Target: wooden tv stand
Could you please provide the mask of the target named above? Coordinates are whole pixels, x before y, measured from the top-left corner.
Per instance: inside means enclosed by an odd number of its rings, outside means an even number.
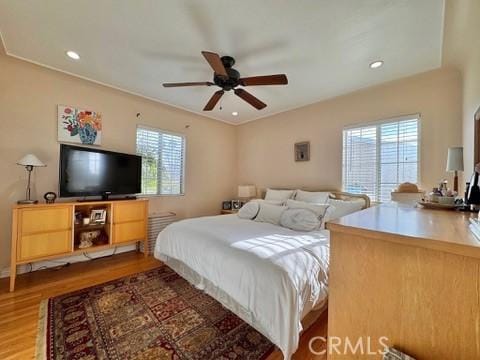
[[[122,245],[144,242],[144,254],[148,256],[148,238],[147,234],[148,200],[144,199],[135,200],[80,202],[72,202],[48,204],[39,204],[17,205],[13,206],[12,223],[10,291],[14,291],[17,265],[62,257],[107,249]],[[84,225],[80,218],[89,217],[91,210],[101,210],[106,210],[106,218],[105,223],[92,224]],[[81,233],[91,231],[100,234],[93,242],[92,246],[85,248],[79,248]]]

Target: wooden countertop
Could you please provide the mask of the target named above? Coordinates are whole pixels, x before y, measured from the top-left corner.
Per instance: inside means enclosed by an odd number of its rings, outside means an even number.
[[[469,218],[477,215],[472,213],[440,210],[432,210],[416,208],[393,204],[382,204],[341,218],[327,223],[326,228],[334,232],[340,232],[413,246],[437,250],[471,257],[480,258],[480,241],[475,238],[469,229]]]

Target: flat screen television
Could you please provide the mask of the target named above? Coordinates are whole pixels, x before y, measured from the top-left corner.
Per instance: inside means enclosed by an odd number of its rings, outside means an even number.
[[[60,197],[70,197],[101,196],[104,200],[110,195],[131,195],[141,193],[141,157],[136,155],[127,154],[83,147],[61,144],[60,147],[60,159],[59,163],[60,181]]]

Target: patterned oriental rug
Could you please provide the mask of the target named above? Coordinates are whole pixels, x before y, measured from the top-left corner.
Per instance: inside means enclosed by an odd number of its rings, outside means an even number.
[[[209,296],[192,286],[168,267],[164,265],[156,269],[126,277],[96,286],[48,299],[41,303],[39,329],[37,341],[37,359],[73,359],[77,360],[110,359],[120,360],[131,359],[149,359],[153,360],[172,359],[180,360],[187,359],[207,360],[212,359],[264,359],[274,350],[274,345],[262,335]]]

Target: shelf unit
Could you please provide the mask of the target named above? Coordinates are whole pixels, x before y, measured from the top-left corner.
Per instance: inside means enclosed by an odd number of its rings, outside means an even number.
[[[110,245],[111,243],[110,239],[112,234],[112,225],[111,220],[113,203],[91,204],[86,204],[80,203],[74,206],[73,242],[74,251],[82,251],[101,246]],[[104,223],[91,223],[87,225],[82,224],[83,218],[90,218],[90,215],[93,210],[106,210],[106,219]],[[100,235],[96,236],[91,247],[84,248],[80,248],[81,237],[83,233],[93,232],[97,232],[98,230]]]
[[[79,254],[89,252],[103,250],[117,246],[135,243],[144,242],[145,255],[148,255],[147,221],[148,217],[148,200],[143,199],[135,200],[121,200],[90,202],[77,202],[46,204],[18,205],[14,206],[12,216],[12,239],[10,285],[10,291],[14,290],[17,266],[22,264]],[[84,225],[79,219],[90,216],[91,210],[106,209],[106,222],[101,224]],[[91,231],[100,233],[91,247],[79,248],[81,233]]]

